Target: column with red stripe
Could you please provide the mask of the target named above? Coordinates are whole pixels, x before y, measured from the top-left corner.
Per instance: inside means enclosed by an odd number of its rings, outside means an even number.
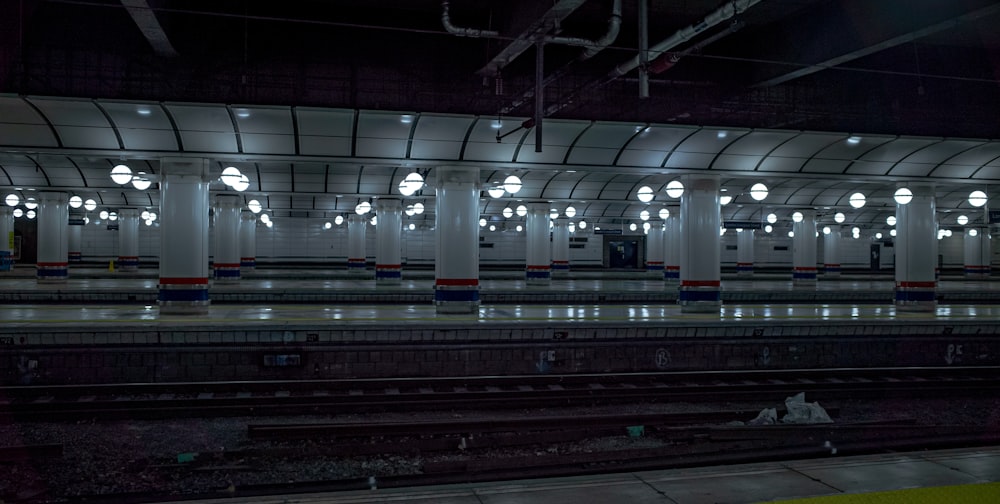
[[[355,275],[363,275],[366,270],[366,249],[365,245],[367,220],[366,216],[355,213],[348,216],[348,273]]]
[[[479,291],[479,225],[479,169],[470,167],[455,167],[449,166],[436,168],[435,229],[436,250],[435,263],[435,300],[436,312],[440,314],[465,313],[477,313],[480,304]]]
[[[140,211],[136,208],[120,208],[118,212],[118,223],[119,253],[117,261],[117,270],[126,273],[135,273],[139,268],[139,234]]]
[[[215,225],[214,234],[215,242],[213,267],[214,281],[220,283],[238,283],[241,277],[240,233],[242,205],[242,198],[234,194],[221,194],[216,196],[215,213]]]
[[[239,250],[240,256],[240,265],[241,271],[251,271],[255,270],[256,262],[256,238],[257,216],[250,210],[245,209],[241,211],[240,236],[240,246]]]
[[[741,277],[752,277],[754,268],[754,229],[737,229],[737,261],[736,265],[737,275]]]
[[[160,197],[160,258],[158,303],[161,313],[172,313],[183,314],[208,312],[210,302],[208,289],[209,199],[209,164],[207,159],[193,158],[162,158],[160,164],[161,168]]]
[[[75,219],[71,218],[68,229],[68,262],[71,264],[82,262],[82,250],[81,246],[82,242],[82,231],[83,227],[82,216]],[[79,222],[74,222],[75,220],[79,220]]]
[[[664,257],[664,280],[669,283],[678,283],[680,279],[680,217],[678,208],[669,208],[669,213],[664,223],[663,243]]]
[[[376,258],[375,273],[376,285],[393,285],[401,283],[401,241],[402,219],[402,202],[396,198],[379,198],[376,202],[376,213],[378,218],[376,230]]]
[[[719,178],[715,175],[687,175],[681,178],[684,188],[681,196],[680,219],[680,287],[678,299],[682,312],[718,312],[721,305],[720,236],[721,220],[719,186]]]
[[[793,224],[792,229],[793,233],[792,244],[793,268],[793,284],[814,284],[817,279],[817,242],[815,217],[816,213],[814,209],[798,209],[792,213]]]
[[[646,271],[653,277],[659,279],[664,278],[664,249],[665,241],[663,235],[664,231],[662,222],[653,220],[646,236],[646,244],[645,248],[646,254]]]
[[[526,217],[526,284],[531,285],[549,285],[551,280],[550,218],[550,212],[549,205],[545,203],[533,203],[528,205],[528,213]]]
[[[38,238],[36,272],[37,281],[41,283],[58,283],[65,282],[68,277],[68,221],[69,215],[68,194],[61,192],[41,192],[38,196],[37,234]]]
[[[570,262],[569,257],[569,220],[566,218],[559,218],[554,221],[552,231],[551,254],[551,271],[552,277],[567,277],[569,273]]]
[[[824,273],[824,277],[830,277],[832,278],[839,277],[841,273],[840,254],[841,230],[840,226],[834,225],[830,225],[828,234],[824,228],[823,243],[824,247],[823,252],[824,259],[823,263]]]
[[[896,225],[897,233],[894,244],[895,256],[895,304],[898,310],[915,311],[933,311],[936,307],[936,287],[935,270],[937,262],[935,199],[933,185],[910,185],[906,188],[912,193],[912,197],[899,197],[898,190],[896,197]]]
[[[973,279],[981,279],[988,278],[991,272],[990,259],[990,246],[989,229],[986,227],[970,227],[965,229],[963,238],[964,252],[964,274],[966,278]]]
[[[11,271],[13,267],[14,225],[13,208],[5,205],[0,205],[0,272]]]

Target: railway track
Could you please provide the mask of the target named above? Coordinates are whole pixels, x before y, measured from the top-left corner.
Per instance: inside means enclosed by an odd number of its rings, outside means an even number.
[[[811,398],[820,394],[825,400],[911,394],[926,396],[937,394],[956,395],[995,394],[1000,385],[1000,367],[953,367],[949,368],[874,368],[807,370],[556,375],[340,380],[179,383],[0,387],[0,421],[93,419],[98,418],[146,418],[263,415],[318,414],[373,411],[550,407],[630,402],[675,401],[719,401],[751,398],[755,400],[778,402],[791,393],[806,392]]]

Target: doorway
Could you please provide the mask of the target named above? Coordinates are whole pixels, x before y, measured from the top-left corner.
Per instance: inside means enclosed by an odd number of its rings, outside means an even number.
[[[614,269],[637,269],[639,266],[639,247],[638,240],[612,240],[608,242],[608,267]]]

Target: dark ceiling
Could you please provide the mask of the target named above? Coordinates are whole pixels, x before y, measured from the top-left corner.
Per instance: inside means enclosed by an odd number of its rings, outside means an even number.
[[[459,37],[444,31],[441,0],[287,0],[283,2],[238,0],[0,0],[0,93],[141,100],[290,105],[465,114],[532,116],[535,102],[525,93],[534,87],[535,49],[531,47],[499,72],[499,78],[481,71],[491,59],[555,6],[581,3],[556,26],[545,24],[545,34],[596,40],[607,31],[614,1],[452,0],[448,9],[453,26],[499,32],[494,37]],[[1000,138],[1000,2],[977,0],[738,0],[732,3],[743,11],[672,48],[680,58],[670,68],[650,76],[650,97],[639,99],[637,70],[609,81],[610,70],[637,55],[638,0],[622,0],[622,28],[611,45],[590,59],[577,61],[581,48],[548,43],[545,49],[545,110],[548,117],[721,126],[984,138]],[[730,3],[716,0],[649,0],[649,39],[652,46]]]

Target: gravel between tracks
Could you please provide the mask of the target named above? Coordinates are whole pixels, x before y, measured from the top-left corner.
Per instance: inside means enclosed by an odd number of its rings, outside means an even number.
[[[341,457],[324,449],[323,440],[291,441],[259,441],[246,438],[247,423],[372,422],[427,420],[445,418],[498,418],[531,415],[573,415],[611,413],[678,413],[741,409],[756,410],[776,404],[748,403],[707,404],[695,403],[660,404],[656,403],[587,408],[566,408],[523,411],[488,411],[389,413],[358,415],[306,416],[88,422],[68,423],[26,423],[0,426],[0,446],[60,443],[64,445],[63,457],[22,462],[0,462],[0,498],[37,496],[35,502],[60,502],[60,496],[71,496],[128,492],[202,493],[223,491],[231,485],[281,483],[419,473],[425,458],[418,456]],[[914,418],[920,425],[1000,426],[1000,399],[899,400],[839,402],[840,414],[837,423]],[[653,447],[661,443],[654,438],[630,438],[625,435],[553,446],[530,446],[516,452],[519,456]],[[226,457],[206,463],[199,458],[199,470],[178,462],[178,455],[192,453],[237,453],[249,450],[287,448],[281,456]],[[453,454],[432,454],[427,460],[442,460],[459,457],[493,457],[501,455],[487,450],[468,454],[457,451]],[[502,455],[515,454],[509,448]]]

